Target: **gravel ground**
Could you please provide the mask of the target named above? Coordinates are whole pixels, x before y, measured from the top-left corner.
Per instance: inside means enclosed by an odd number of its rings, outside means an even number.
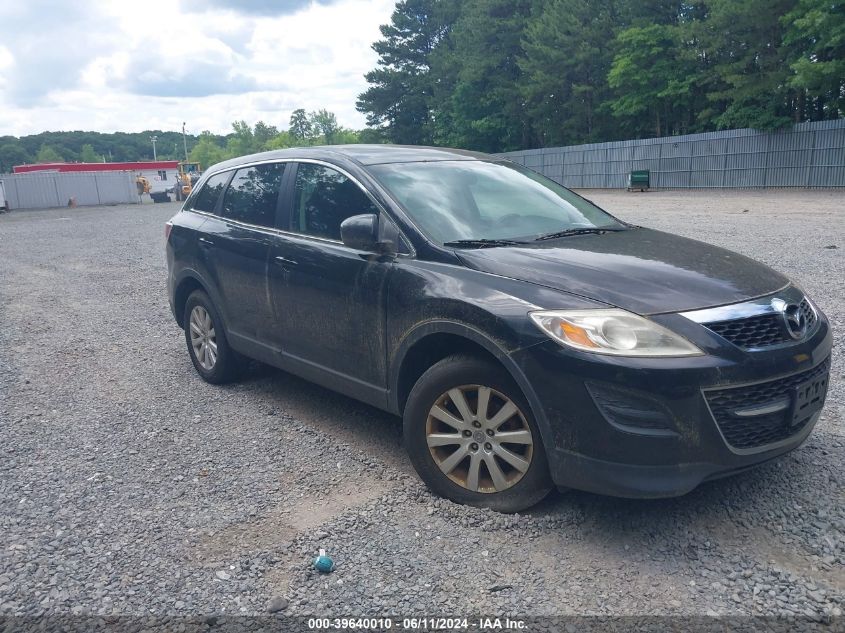
[[[0,216],[0,616],[52,614],[266,614],[269,607],[290,615],[589,614],[795,614],[839,622],[845,595],[845,437],[845,283],[845,197],[840,191],[584,193],[624,219],[730,247],[787,273],[815,298],[836,328],[832,381],[825,413],[807,444],[783,459],[730,479],[709,483],[681,499],[650,501],[617,500],[578,492],[559,493],[525,514],[509,516],[458,506],[430,495],[417,479],[400,447],[399,419],[275,370],[257,369],[237,386],[217,387],[203,383],[193,371],[166,302],[163,224],[177,206],[161,205],[14,212]],[[316,574],[309,562],[323,546],[338,564],[331,575]]]

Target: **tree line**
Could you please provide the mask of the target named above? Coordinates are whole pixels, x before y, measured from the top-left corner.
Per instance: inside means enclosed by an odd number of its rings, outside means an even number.
[[[342,127],[338,122],[335,114],[325,109],[309,112],[297,108],[291,115],[288,128],[280,130],[275,126],[260,121],[251,127],[246,121],[237,121],[232,123],[232,132],[221,142],[220,138],[208,132],[202,132],[190,153],[190,159],[199,163],[204,167],[226,159],[267,150],[316,145],[346,144],[384,142],[384,137],[379,130],[366,129],[358,131]]]
[[[9,136],[0,136],[0,173],[9,173],[15,165],[50,162],[112,162],[153,160],[153,149],[150,137],[157,136],[156,149],[157,157],[163,160],[184,159],[184,144],[189,150],[197,143],[198,137],[194,135],[186,135],[185,144],[181,132],[151,130],[137,133],[116,132],[112,133],[103,133],[83,131],[47,132],[19,137]],[[216,142],[225,143],[225,136],[215,136]]]
[[[153,160],[152,136],[156,136],[156,155],[159,160],[184,160],[186,146],[190,160],[200,163],[203,168],[225,159],[266,150],[306,145],[370,142],[383,142],[383,136],[379,130],[350,130],[339,125],[335,114],[325,109],[309,112],[297,108],[290,118],[289,127],[282,130],[261,120],[251,127],[246,121],[233,121],[231,132],[223,136],[205,130],[199,135],[186,135],[184,141],[181,132],[154,130],[136,133],[59,132],[48,132],[20,137],[0,136],[0,173],[9,173],[15,165],[52,162],[111,162]]]
[[[838,118],[845,114],[845,2],[837,0],[537,0],[403,0],[398,2],[389,24],[381,26],[382,38],[373,44],[379,63],[366,77],[369,87],[357,100],[357,109],[392,142],[442,145],[489,151],[498,151],[679,134],[742,127],[771,130],[796,122]]]

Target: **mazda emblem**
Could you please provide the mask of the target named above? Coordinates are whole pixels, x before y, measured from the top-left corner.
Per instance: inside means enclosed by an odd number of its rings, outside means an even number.
[[[788,304],[783,309],[783,314],[787,329],[792,338],[797,340],[803,338],[807,332],[807,320],[803,311],[799,305],[795,304]]]

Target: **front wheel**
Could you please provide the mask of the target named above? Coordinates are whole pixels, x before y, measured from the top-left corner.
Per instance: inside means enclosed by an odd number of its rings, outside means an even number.
[[[482,359],[463,356],[453,356],[436,363],[421,376],[411,391],[404,412],[404,439],[411,461],[423,481],[436,493],[459,503],[491,508],[502,512],[517,512],[535,504],[544,498],[552,488],[545,452],[536,423],[520,390],[503,368]]]

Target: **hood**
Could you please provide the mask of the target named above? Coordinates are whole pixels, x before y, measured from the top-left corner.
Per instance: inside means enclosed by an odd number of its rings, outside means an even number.
[[[520,246],[457,251],[459,256],[467,266],[481,271],[538,284],[592,299],[641,314],[685,311],[739,302],[775,292],[787,284],[789,279],[764,265],[734,252],[697,241],[645,228],[633,228],[625,231],[572,236]]]

